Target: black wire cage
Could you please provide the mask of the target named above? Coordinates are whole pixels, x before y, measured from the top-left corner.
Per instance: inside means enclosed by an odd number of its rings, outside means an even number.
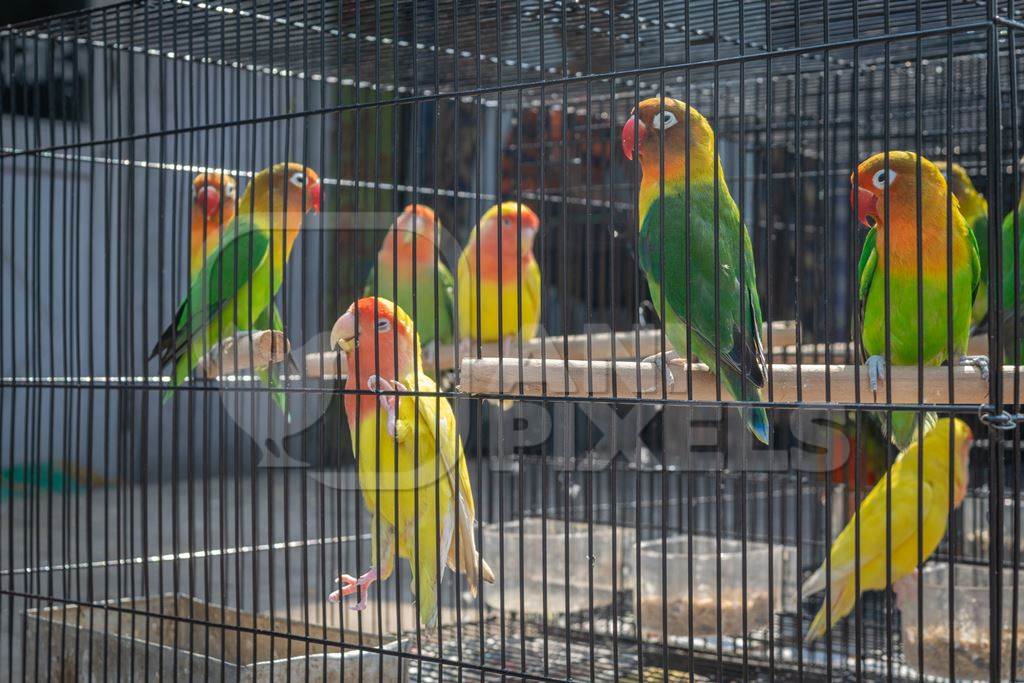
[[[1024,674],[1021,610],[1020,342],[1024,337],[1020,222],[1024,13],[1012,0],[567,1],[218,2],[137,0],[0,28],[0,671],[5,679],[471,680],[1016,679]],[[977,248],[970,327],[951,311],[962,243]],[[381,299],[407,305],[426,355],[406,376],[397,335],[404,322]],[[881,152],[876,212],[860,212],[861,164]],[[718,326],[737,293],[721,280],[733,277],[755,300],[735,330]],[[678,146],[668,127],[700,117],[714,137]],[[879,293],[869,302],[862,245],[875,238]],[[340,572],[379,569],[380,582],[344,581],[341,601],[328,600]],[[731,361],[761,392],[737,397],[726,381]],[[731,201],[751,240],[747,251],[728,241]],[[744,427],[756,407],[767,409],[766,444]],[[925,356],[925,319],[940,325],[939,355]],[[920,438],[896,444],[897,422],[910,415]],[[869,386],[868,356],[885,358],[878,390]],[[691,246],[699,209],[714,240]],[[900,206],[894,172],[919,189]],[[487,216],[515,231],[486,242]],[[397,536],[393,575],[387,572],[387,533]],[[723,272],[700,287],[697,262]],[[692,352],[665,360],[682,333]],[[896,310],[900,290],[916,292],[914,307]],[[387,487],[413,471],[425,477],[410,487]],[[882,329],[884,350],[868,348],[872,328]]]

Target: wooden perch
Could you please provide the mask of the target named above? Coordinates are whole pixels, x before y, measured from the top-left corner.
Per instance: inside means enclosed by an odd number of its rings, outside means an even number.
[[[616,359],[628,359],[645,358],[661,351],[661,329],[644,329],[639,332],[639,346],[637,331],[600,332],[562,336],[551,336],[524,341],[522,345],[523,359],[540,359],[544,347],[544,357],[551,359],[555,358],[611,360],[613,347]],[[345,373],[344,355],[341,351],[307,354],[306,366],[307,376],[333,379]],[[792,321],[777,321],[772,324],[772,344],[778,346],[794,345],[796,340],[796,324]],[[441,372],[455,369],[458,360],[465,358],[465,353],[458,354],[456,345],[441,345],[438,350],[437,364]],[[481,348],[480,358],[498,358],[501,344],[484,343]],[[426,370],[433,371],[435,364],[432,359],[425,358]],[[767,324],[763,332],[763,339],[767,344]],[[514,357],[518,359],[518,345],[514,345]],[[476,355],[476,345],[472,346],[471,354]]]
[[[831,353],[830,361],[834,364],[849,359],[854,360],[849,356],[861,350],[852,342],[835,342],[830,344],[824,343],[802,344],[800,348],[802,363],[824,362],[826,351]],[[794,343],[786,346],[775,346],[771,352],[771,358],[777,362],[795,362],[797,357],[797,347]],[[969,341],[968,354],[973,355],[988,355],[988,336],[983,334],[972,337]]]
[[[856,396],[855,365],[803,365],[799,368],[790,364],[775,364],[772,369],[773,391],[772,400],[779,402],[827,403],[847,403],[940,404],[976,406],[988,401],[988,383],[974,367],[953,367],[954,395],[950,397],[948,391],[948,367],[924,368],[923,399],[918,396],[918,368],[913,366],[891,367],[892,398],[886,395],[884,381],[880,382],[877,399],[870,389],[865,368],[859,367],[860,396]],[[606,361],[594,361],[524,360],[521,369],[517,359],[466,359],[461,366],[461,390],[470,394],[505,394],[534,396],[613,397],[612,364]],[[656,365],[650,362],[617,362],[614,370],[618,398],[658,398],[662,396],[661,375]],[[678,358],[667,364],[675,379],[668,389],[667,398],[675,400],[719,400],[715,377],[704,364],[693,364],[692,394],[688,393],[686,364]],[[1012,394],[1014,367],[1003,368],[1003,381],[1007,391]],[[723,389],[721,398],[728,401],[731,397]],[[826,401],[826,379],[830,393]]]
[[[283,361],[291,347],[283,332],[272,330],[260,330],[258,331],[241,331],[212,348],[196,367],[195,375],[201,378],[212,379],[229,375],[248,370],[263,370],[273,364]]]

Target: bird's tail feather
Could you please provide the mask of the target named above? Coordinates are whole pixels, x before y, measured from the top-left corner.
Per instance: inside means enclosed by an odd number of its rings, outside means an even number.
[[[460,571],[464,573],[470,591],[473,596],[477,595],[480,576],[488,583],[494,583],[495,575],[485,560],[481,559],[476,547],[473,532],[473,520],[470,514],[468,504],[461,493],[459,499],[457,528],[458,546],[458,559],[455,555],[456,549],[453,542],[448,559],[448,566],[454,571]]]
[[[880,424],[883,434],[889,437],[892,442],[901,451],[905,450],[918,439],[918,414],[914,411],[907,411],[899,410],[892,413],[891,432],[889,432],[889,422],[885,412],[874,412],[873,414]],[[934,412],[924,412],[921,421],[923,432],[921,438],[929,433],[936,423],[939,416]]]
[[[762,407],[742,407],[740,412],[749,431],[763,444],[768,445],[771,429],[766,410]],[[748,381],[743,380],[738,373],[731,371],[727,372],[723,371],[722,376],[723,382],[733,397],[740,400],[761,400],[761,392]]]
[[[814,618],[806,634],[806,641],[809,643],[823,636],[840,620],[851,612],[855,603],[855,588],[853,582],[848,580],[835,587],[831,594],[830,618],[826,625],[827,613],[827,601],[823,604]]]

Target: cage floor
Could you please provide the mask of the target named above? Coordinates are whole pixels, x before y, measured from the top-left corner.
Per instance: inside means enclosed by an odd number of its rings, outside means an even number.
[[[466,669],[450,664],[414,660],[409,669],[409,681],[431,682],[463,679],[487,681],[523,680],[668,681],[711,680],[699,675],[691,676],[688,670],[671,668],[666,670],[658,663],[641,656],[634,642],[620,642],[616,649],[605,638],[596,638],[592,645],[588,636],[557,629],[556,623],[549,621],[547,631],[542,619],[534,617],[520,619],[516,615],[503,619],[491,617],[483,621],[446,626],[437,634],[422,633],[422,642],[418,652],[425,656],[451,661],[460,661],[471,667]],[[404,640],[403,649],[416,651],[415,636]]]

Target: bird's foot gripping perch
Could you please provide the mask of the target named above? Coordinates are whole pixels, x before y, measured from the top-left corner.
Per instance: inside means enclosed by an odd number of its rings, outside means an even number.
[[[347,574],[342,575],[336,579],[336,583],[342,583],[341,588],[333,592],[328,596],[328,600],[333,603],[341,602],[342,597],[358,592],[359,596],[357,602],[350,608],[356,611],[361,611],[366,608],[367,600],[367,595],[370,585],[377,580],[378,576],[376,568],[372,568],[357,578]]]
[[[963,366],[972,366],[978,368],[982,380],[988,381],[989,377],[989,360],[987,356],[981,355],[967,355],[959,357],[958,365]]]
[[[390,392],[407,391],[406,387],[402,383],[397,381],[391,382],[376,375],[371,375],[367,380],[367,388],[379,394],[379,401],[387,416],[387,425],[388,433],[394,438],[396,434],[397,416],[397,396]]]
[[[670,361],[679,358],[678,353],[674,350],[670,350],[663,353],[654,354],[643,359],[643,362],[650,362],[654,363],[657,369],[657,376],[659,379],[664,377],[666,389],[673,386],[675,380],[672,371],[666,366]],[[657,383],[651,391],[656,391],[658,387]]]
[[[877,394],[879,380],[885,377],[886,365],[885,358],[880,355],[872,355],[866,360],[865,364],[868,375],[869,385],[873,393]]]

